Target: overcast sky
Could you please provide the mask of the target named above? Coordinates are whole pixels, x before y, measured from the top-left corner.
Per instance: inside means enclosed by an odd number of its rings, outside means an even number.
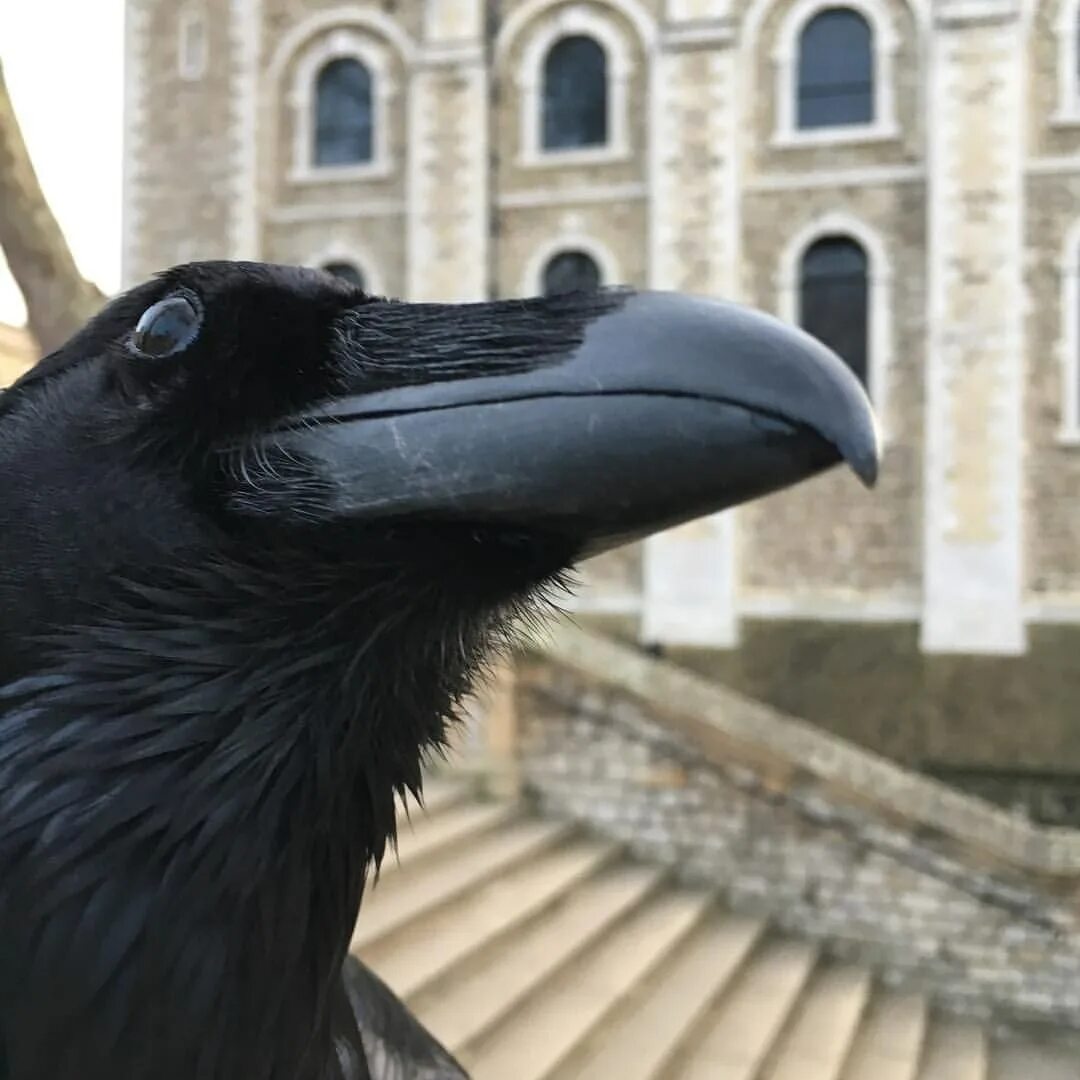
[[[109,292],[119,287],[123,76],[123,0],[0,0],[0,56],[8,86],[41,183],[67,237],[83,273]],[[22,322],[25,315],[21,298],[0,258],[0,321]]]

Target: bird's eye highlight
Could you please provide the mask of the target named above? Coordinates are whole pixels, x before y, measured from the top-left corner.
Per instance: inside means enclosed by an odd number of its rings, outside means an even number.
[[[139,353],[148,357],[159,358],[171,356],[184,350],[197,338],[202,322],[202,317],[194,302],[183,296],[172,296],[155,303],[142,314],[132,335],[132,346]]]

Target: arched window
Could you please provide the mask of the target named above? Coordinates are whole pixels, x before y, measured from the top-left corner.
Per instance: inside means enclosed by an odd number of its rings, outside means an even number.
[[[604,145],[608,139],[608,82],[607,59],[603,47],[593,38],[581,34],[561,38],[549,50],[543,68],[542,119],[542,147],[546,150],[570,149]]]
[[[874,121],[874,45],[871,27],[863,16],[849,8],[837,7],[821,11],[806,24],[799,38],[797,94],[797,128],[804,129],[868,124]]]
[[[314,162],[318,166],[335,166],[362,164],[372,161],[373,144],[372,78],[367,66],[353,58],[338,58],[330,61],[319,70],[316,83]]]
[[[847,236],[826,236],[807,247],[801,261],[799,280],[799,321],[802,327],[832,349],[846,362],[866,386],[868,377],[869,305],[868,257],[860,244]]]
[[[322,265],[324,270],[362,289],[365,289],[365,279],[363,273],[355,264],[343,260],[339,261],[335,260]]]
[[[564,251],[553,256],[547,263],[543,272],[543,295],[548,296],[572,292],[597,290],[602,284],[602,276],[599,266],[591,256],[581,251]]]

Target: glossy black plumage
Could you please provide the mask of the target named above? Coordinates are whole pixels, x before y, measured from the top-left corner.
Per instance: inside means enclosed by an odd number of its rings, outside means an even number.
[[[421,748],[433,749],[499,614],[527,582],[515,572],[497,583],[486,555],[478,586],[464,584],[480,567],[481,540],[448,528],[441,541],[413,528],[382,526],[344,538],[251,526],[222,508],[236,462],[214,446],[255,421],[250,402],[269,412],[306,400],[273,375],[253,391],[220,351],[196,386],[168,367],[146,373],[122,346],[125,332],[164,284],[114,303],[97,324],[0,399],[0,1025],[11,1077],[320,1077],[337,1075],[333,998],[344,1000],[340,964],[368,865],[379,860],[393,832],[395,792],[419,789]],[[285,298],[311,288],[328,299],[290,333],[300,368],[316,378],[326,311],[358,299],[326,278],[282,271],[277,288]],[[277,338],[272,292],[252,316]]]
[[[558,517],[543,516],[551,487],[533,486],[526,467],[463,499],[462,475],[403,443],[387,466],[405,484],[423,474],[406,514],[370,508],[342,485],[364,486],[365,472],[336,463],[411,408],[409,390],[449,380],[529,379],[582,353],[595,330],[622,312],[629,293],[456,307],[382,302],[322,273],[245,263],[182,267],[124,295],[0,399],[0,1075],[6,1080],[235,1080],[331,1080],[365,1076],[365,1055],[380,1077],[454,1077],[456,1066],[346,950],[367,873],[393,839],[395,796],[419,789],[423,757],[441,748],[449,722],[479,668],[583,549],[647,530],[647,482],[627,473],[625,494],[611,493],[612,461],[626,473],[628,454],[564,461]],[[685,487],[685,518],[804,477],[847,455],[868,476],[876,462],[869,408],[838,361],[789,332],[711,307],[692,314],[722,346],[734,318],[736,345],[785,349],[822,367],[812,416],[793,415],[778,385],[746,404],[746,377],[730,400],[707,393],[658,396],[683,434],[674,444],[658,421],[666,454],[702,456],[701,416],[746,452]],[[497,398],[483,415],[551,426],[524,433],[558,466],[560,398],[525,387],[509,412]],[[587,388],[597,418],[633,404],[647,420],[650,389]],[[390,390],[399,412],[322,419],[320,409]],[[155,332],[135,331],[146,309],[175,296],[193,305]],[[327,458],[317,444],[321,425],[338,438]],[[648,424],[626,433],[649,455]],[[633,350],[633,332],[604,347]],[[651,305],[649,326],[663,325],[664,309]],[[687,317],[673,308],[672,341]],[[430,423],[453,423],[443,406]],[[170,332],[183,346],[169,355]]]

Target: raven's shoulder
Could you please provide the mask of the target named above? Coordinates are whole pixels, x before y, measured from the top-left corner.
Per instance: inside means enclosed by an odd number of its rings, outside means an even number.
[[[468,1075],[443,1046],[427,1031],[381,979],[351,955],[346,961],[343,970],[344,987],[361,1037],[368,1073],[358,1073],[359,1080],[367,1075],[372,1080],[468,1080]]]

